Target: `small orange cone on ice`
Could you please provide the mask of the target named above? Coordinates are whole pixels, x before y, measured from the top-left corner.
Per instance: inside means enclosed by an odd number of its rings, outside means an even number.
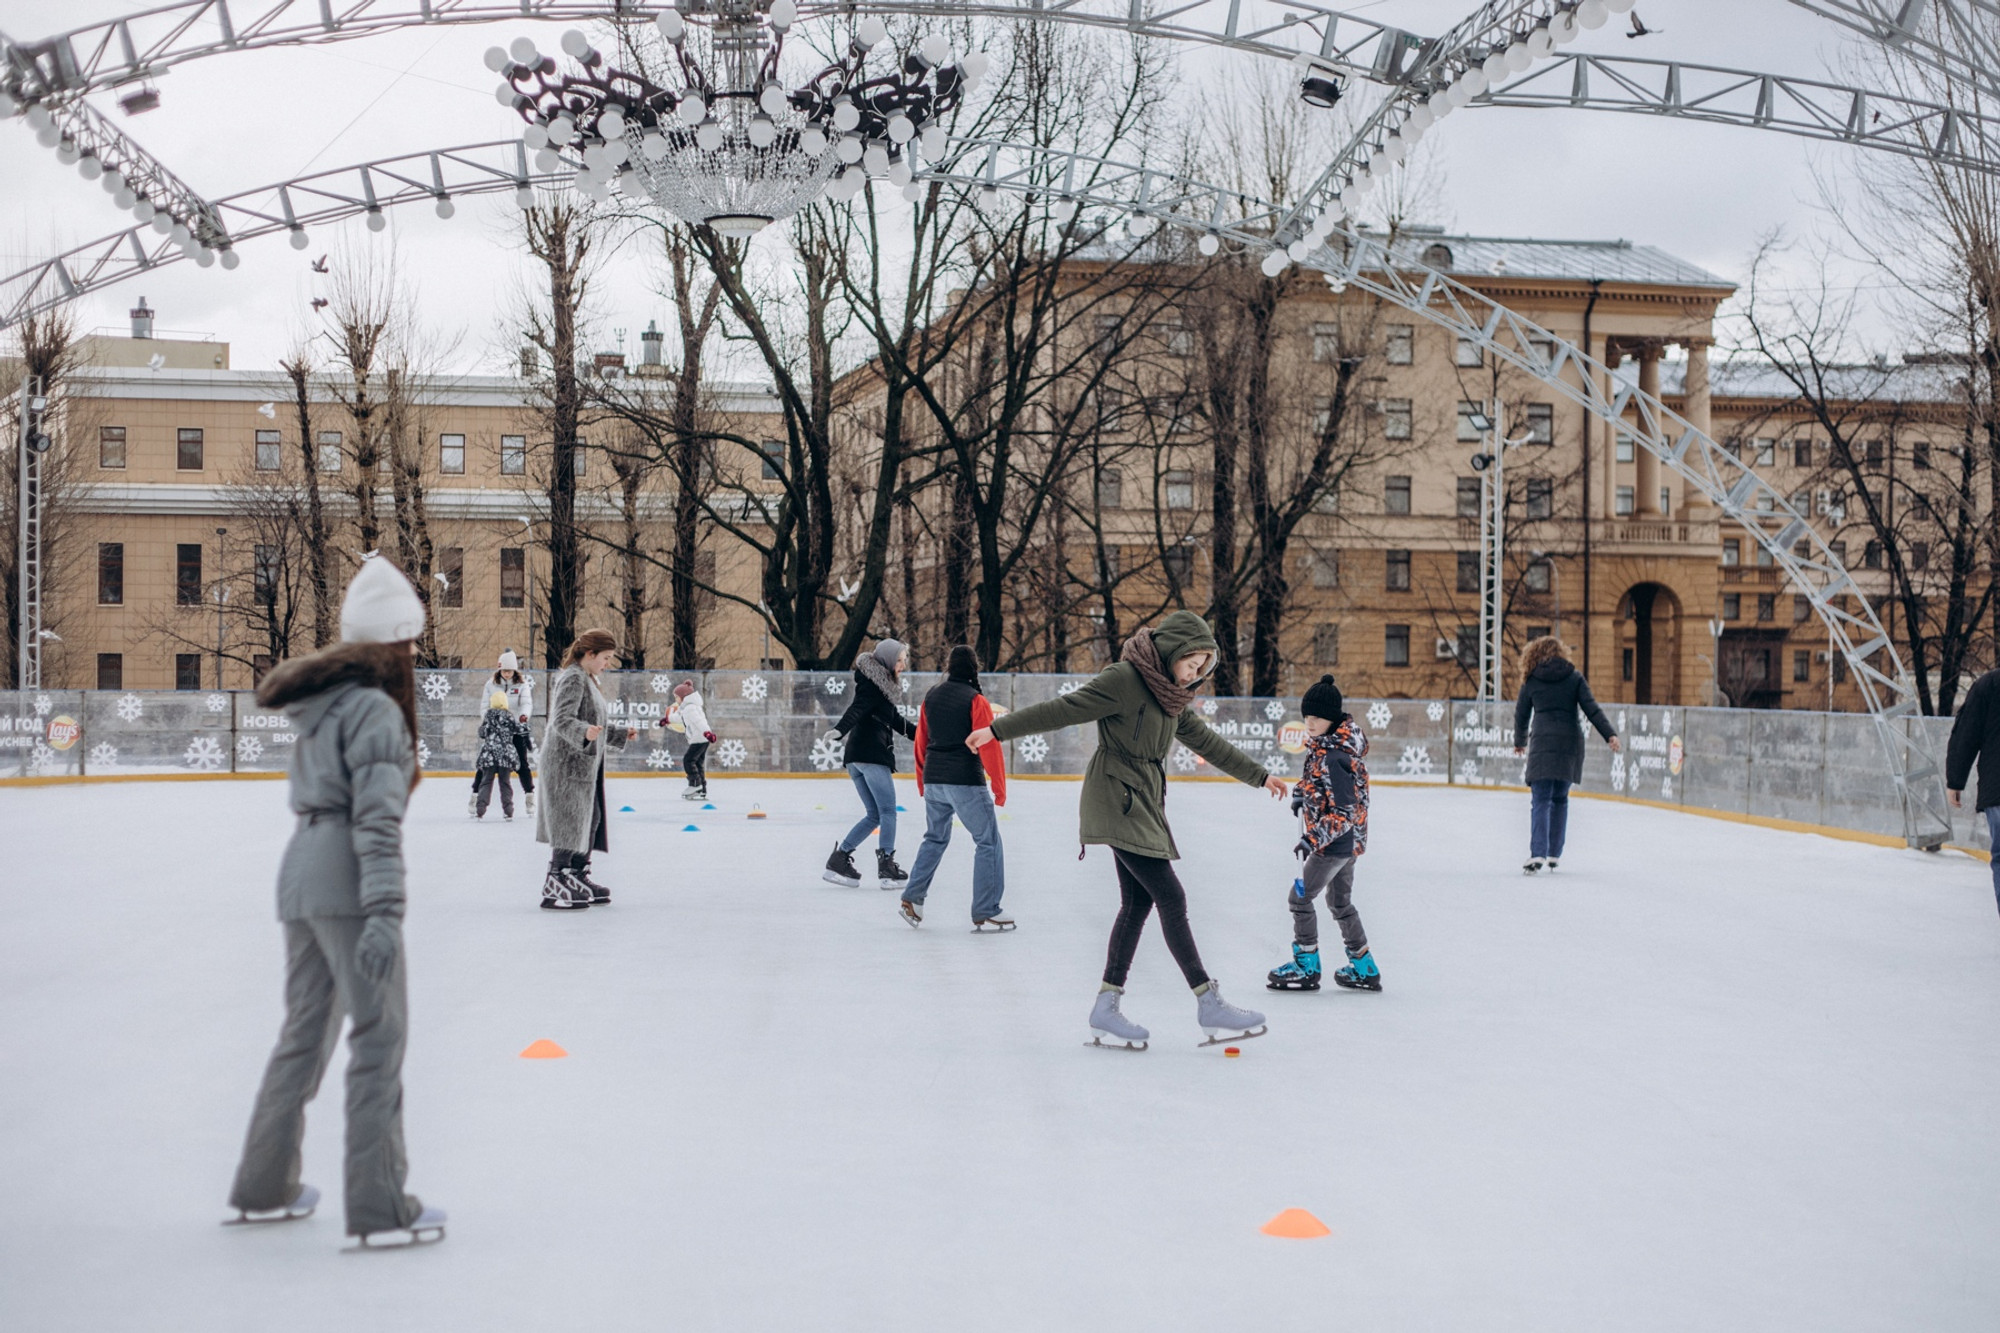
[[[753,820],[761,820],[767,817],[766,813],[762,810],[761,806],[753,803],[753,805],[746,817]]]
[[[1331,1234],[1329,1229],[1316,1216],[1302,1209],[1288,1208],[1266,1223],[1261,1229],[1264,1234],[1284,1238],[1316,1238]]]
[[[547,1059],[564,1058],[568,1054],[566,1050],[551,1040],[538,1038],[520,1053],[520,1058],[529,1059]]]

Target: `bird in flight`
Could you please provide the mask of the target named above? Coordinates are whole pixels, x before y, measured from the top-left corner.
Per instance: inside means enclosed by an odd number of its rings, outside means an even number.
[[[1631,30],[1627,35],[1628,39],[1654,35],[1663,31],[1647,27],[1634,10],[1630,15]]]
[[[322,310],[329,305],[329,301],[325,298],[316,297],[312,299],[311,306],[314,311]]]
[[[312,262],[311,266],[312,272],[325,274],[329,272],[328,263],[328,256],[324,254]]]

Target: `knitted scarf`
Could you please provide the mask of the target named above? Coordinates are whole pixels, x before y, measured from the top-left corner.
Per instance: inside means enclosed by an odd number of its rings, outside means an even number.
[[[1162,662],[1151,629],[1139,629],[1128,638],[1121,653],[1121,660],[1133,665],[1157,703],[1170,716],[1178,716],[1192,701],[1195,694],[1193,689],[1180,685],[1169,672],[1169,665]]]

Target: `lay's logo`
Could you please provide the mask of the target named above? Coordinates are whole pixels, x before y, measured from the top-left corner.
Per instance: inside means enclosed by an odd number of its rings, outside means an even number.
[[[81,726],[76,720],[67,715],[58,715],[50,719],[47,730],[47,741],[52,748],[59,751],[66,750],[75,745],[81,736]]]

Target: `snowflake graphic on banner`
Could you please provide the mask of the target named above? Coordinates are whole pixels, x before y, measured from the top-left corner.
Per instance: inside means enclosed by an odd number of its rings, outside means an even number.
[[[1264,756],[1261,762],[1266,771],[1275,776],[1285,776],[1289,774],[1289,757],[1280,751]]]
[[[227,712],[230,707],[230,700],[228,694],[216,692],[208,695],[205,701],[205,706],[208,712],[217,714]]]
[[[115,710],[119,718],[129,723],[137,720],[143,714],[143,702],[136,694],[127,693],[118,700]]]
[[[1615,791],[1623,786],[1625,773],[1625,761],[1622,753],[1614,752],[1611,757],[1609,771],[1611,788]]]
[[[769,684],[762,675],[750,675],[742,681],[740,693],[743,699],[755,702],[761,702],[767,698],[769,691]]]
[[[192,739],[183,755],[184,764],[198,771],[209,772],[221,770],[225,762],[226,755],[219,741],[212,737],[202,736]]]
[[[1663,711],[1660,717],[1659,725],[1658,729],[1661,734],[1668,734],[1671,730],[1671,713]]]
[[[741,740],[729,739],[721,742],[716,752],[717,761],[720,766],[730,769],[740,768],[747,761],[747,749]]]
[[[1620,710],[1617,717],[1615,730],[1621,734],[1627,731],[1627,715],[1624,710]]]
[[[825,692],[833,696],[839,696],[844,694],[847,683],[843,677],[834,676],[827,679],[825,683]]]
[[[1198,756],[1191,750],[1186,747],[1176,744],[1173,754],[1173,764],[1179,770],[1185,772],[1193,771],[1199,761]]]
[[[1266,703],[1263,712],[1268,719],[1275,721],[1283,718],[1285,714],[1285,706],[1279,702],[1274,700]]]
[[[1480,719],[1478,711],[1474,708],[1469,708],[1465,716],[1465,725],[1469,727],[1478,727]]]
[[[53,709],[54,703],[52,697],[45,693],[38,693],[35,699],[34,706],[37,716],[47,716]]]
[[[1465,759],[1459,767],[1459,774],[1461,781],[1467,784],[1477,784],[1480,780],[1480,770],[1477,761],[1473,759]]]
[[[419,739],[417,747],[418,768],[426,768],[430,765],[432,754],[431,748],[426,741]]]
[[[1436,722],[1442,720],[1445,712],[1445,706],[1442,702],[1433,701],[1426,706],[1426,715],[1429,721]]]
[[[1025,762],[1040,763],[1048,757],[1050,746],[1046,737],[1039,735],[1031,735],[1021,739],[1016,745],[1016,756]]]
[[[1392,720],[1393,714],[1387,704],[1381,701],[1376,701],[1367,709],[1366,718],[1369,726],[1376,730],[1381,730],[1387,727]]]
[[[674,682],[671,677],[665,674],[654,674],[651,678],[649,684],[650,691],[655,694],[670,694],[674,687]]]
[[[87,756],[87,765],[94,767],[108,767],[116,764],[118,755],[117,747],[109,742],[100,742],[92,747]]]
[[[55,750],[44,741],[36,741],[31,752],[31,766],[37,773],[47,773],[59,770],[61,763]]]
[[[815,739],[810,752],[809,761],[815,770],[826,773],[842,766],[842,747],[839,733],[830,731]]]
[[[1627,787],[1628,791],[1634,793],[1638,791],[1641,781],[1641,772],[1639,766],[1636,762],[1629,766]]]
[[[1214,717],[1218,710],[1219,705],[1217,700],[1213,698],[1206,698],[1201,701],[1201,712],[1206,717]]]
[[[239,762],[248,763],[256,763],[261,759],[264,747],[262,741],[254,735],[247,735],[238,738],[235,749]]]
[[[1066,681],[1059,686],[1057,691],[1059,696],[1071,694],[1081,687],[1081,683],[1074,681]]]
[[[646,761],[648,767],[655,770],[661,770],[672,769],[675,765],[675,761],[670,751],[663,749],[654,749],[648,755]]]
[[[1434,770],[1434,764],[1427,747],[1415,745],[1405,745],[1397,764],[1398,772],[1406,776],[1422,776],[1431,774]]]
[[[1661,793],[1662,799],[1669,800],[1673,800],[1673,780],[1671,775],[1667,775],[1663,780]]]
[[[421,691],[426,698],[434,702],[440,701],[451,692],[451,680],[442,673],[431,673],[426,675],[421,683]]]

